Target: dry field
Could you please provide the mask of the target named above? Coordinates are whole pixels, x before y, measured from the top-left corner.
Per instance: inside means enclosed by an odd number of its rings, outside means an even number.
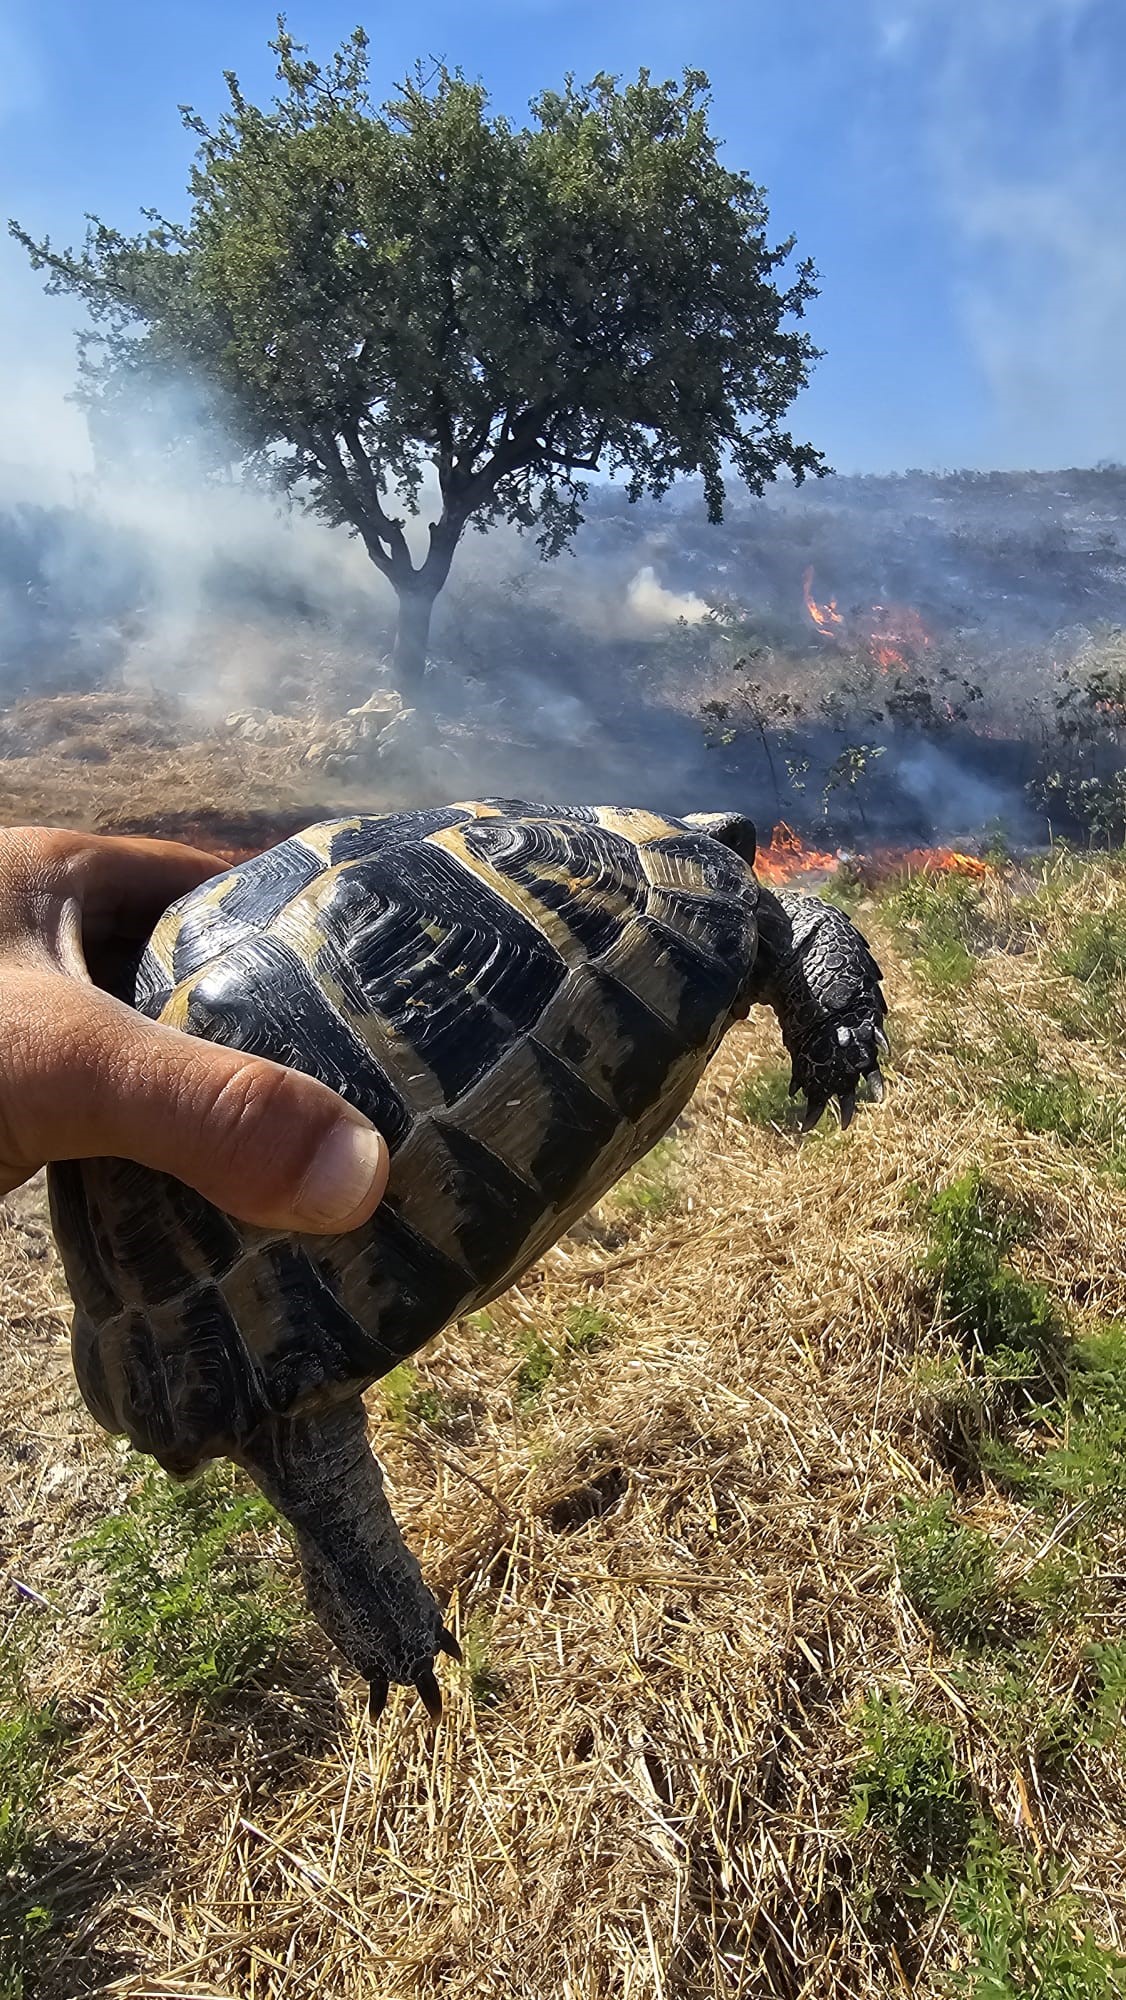
[[[1061,859],[971,884],[956,877],[859,904],[889,979],[897,1057],[885,1106],[800,1142],[786,1111],[773,1021],[735,1031],[674,1137],[490,1314],[454,1328],[368,1402],[399,1517],[461,1636],[467,1664],[445,1672],[446,1718],[437,1732],[401,1692],[372,1729],[359,1686],[295,1605],[293,1561],[276,1526],[244,1525],[184,1582],[184,1549],[142,1464],[102,1437],[81,1408],[69,1368],[65,1297],[34,1188],[0,1210],[2,1608],[9,1719],[0,1738],[0,1853],[10,1864],[0,1995],[148,2000],[791,2000],[916,1993],[1105,2000],[1124,1992],[1126,1775],[1118,1756],[1126,1654],[1122,1602],[1126,1381],[1114,1372],[1116,1315],[1126,1320],[1126,1102],[1117,1092],[1126,1019],[1126,866]],[[208,1633],[237,1611],[260,1648],[252,1667],[207,1693]],[[151,1527],[155,1582],[127,1535],[99,1558],[73,1546],[109,1515]],[[201,1499],[200,1521],[227,1519],[227,1483]],[[181,1636],[197,1658],[191,1687],[175,1687]]]

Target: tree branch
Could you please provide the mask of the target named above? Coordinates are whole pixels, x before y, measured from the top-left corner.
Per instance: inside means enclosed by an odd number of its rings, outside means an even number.
[[[379,535],[391,550],[392,557],[410,565],[409,553],[401,523],[387,515],[383,507],[379,484],[361,439],[357,421],[354,417],[344,420],[340,426],[368,506],[374,518]]]
[[[403,565],[395,561],[394,553],[383,545],[384,538],[378,527],[373,529],[365,508],[359,505],[335,439],[329,430],[316,432],[304,424],[295,423],[294,430],[299,444],[321,469],[331,494],[342,514],[359,532],[369,557],[381,574],[398,587],[403,580]],[[407,568],[411,569],[408,555]]]

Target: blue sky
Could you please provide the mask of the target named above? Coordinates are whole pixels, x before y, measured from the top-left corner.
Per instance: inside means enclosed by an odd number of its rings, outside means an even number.
[[[370,0],[292,1],[289,26],[323,54],[360,19],[370,33],[376,85],[387,89],[416,56],[439,55],[485,80],[498,107],[519,118],[532,95],[567,72],[705,69],[714,83],[714,123],[730,160],[767,185],[777,234],[794,233],[823,275],[810,329],[826,352],[795,419],[841,471],[965,465],[1048,466],[1126,456],[1126,0],[601,0],[422,0],[392,7]],[[242,0],[0,0],[0,175],[4,211],[65,241],[78,238],[86,209],[129,228],[142,204],[178,211],[192,149],[175,107],[187,100],[208,116],[220,107],[223,69],[235,68],[249,95],[269,95],[274,6]],[[72,303],[44,301],[12,245],[0,249],[0,365],[8,457],[56,456],[61,464],[81,448],[62,399],[71,368]]]

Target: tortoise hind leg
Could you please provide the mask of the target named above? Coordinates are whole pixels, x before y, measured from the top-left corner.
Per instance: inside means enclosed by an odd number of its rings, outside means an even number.
[[[368,1444],[365,1411],[357,1395],[319,1414],[272,1418],[241,1443],[233,1455],[296,1530],[308,1606],[331,1640],[370,1684],[372,1713],[380,1713],[392,1682],[415,1686],[433,1719],[441,1714],[441,1695],[433,1669],[437,1652],[458,1653],[417,1561],[403,1541],[384,1493],[381,1469]]]

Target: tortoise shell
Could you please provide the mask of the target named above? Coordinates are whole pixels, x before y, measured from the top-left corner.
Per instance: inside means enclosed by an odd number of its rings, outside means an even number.
[[[162,918],[139,965],[133,999],[140,1011],[192,1033],[305,1071],[333,1088],[384,1132],[392,1154],[388,1194],[369,1223],[346,1235],[293,1237],[236,1223],[178,1180],[114,1158],[60,1164],[50,1172],[54,1224],[75,1304],[74,1359],[82,1392],[96,1417],[177,1472],[230,1449],[268,1417],[320,1408],[382,1376],[455,1317],[481,1306],[510,1284],[664,1133],[682,1108],[731,1019],[746,1009],[757,942],[753,831],[745,821],[670,820],[643,811],[494,801],[322,823],[203,885]]]

